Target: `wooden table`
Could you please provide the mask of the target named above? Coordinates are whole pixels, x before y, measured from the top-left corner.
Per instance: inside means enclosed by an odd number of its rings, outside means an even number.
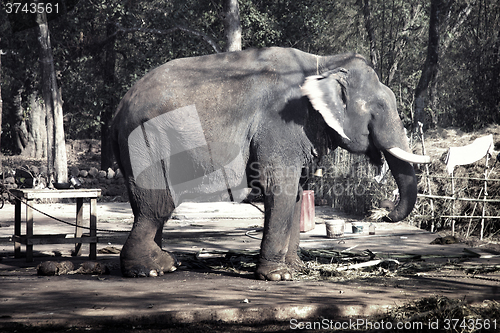
[[[81,255],[81,243],[90,243],[90,252],[89,256],[91,260],[95,260],[97,253],[97,238],[96,234],[97,220],[97,199],[101,194],[101,189],[72,189],[62,190],[40,189],[18,189],[10,191],[16,196],[15,201],[15,228],[13,237],[15,258],[21,258],[21,244],[26,245],[26,262],[33,262],[33,244],[62,244],[75,243],[75,249],[74,255]],[[74,238],[66,238],[66,234],[60,235],[33,235],[33,199],[53,199],[55,198],[76,198],[76,218]],[[90,231],[90,236],[83,235],[83,200],[86,198],[90,199],[90,221],[89,225]],[[21,204],[26,203],[26,234],[21,236]],[[49,214],[52,212],[44,212]]]

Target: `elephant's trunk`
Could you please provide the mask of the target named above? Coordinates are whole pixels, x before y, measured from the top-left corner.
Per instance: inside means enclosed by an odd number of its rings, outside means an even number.
[[[384,151],[384,155],[398,187],[400,196],[400,200],[397,206],[389,214],[386,219],[390,222],[396,222],[403,219],[409,215],[413,208],[417,198],[417,182],[413,165],[394,156],[390,153]]]

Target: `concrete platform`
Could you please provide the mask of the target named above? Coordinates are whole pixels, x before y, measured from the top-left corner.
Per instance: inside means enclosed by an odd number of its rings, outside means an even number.
[[[321,317],[336,321],[369,316],[422,297],[437,295],[463,299],[469,302],[481,302],[485,300],[500,300],[500,273],[476,274],[474,278],[459,271],[422,271],[411,276],[385,277],[339,281],[324,280],[320,281],[298,280],[286,282],[269,282],[254,280],[252,274],[238,274],[225,271],[198,271],[181,268],[176,272],[155,278],[131,279],[120,276],[118,254],[98,254],[98,260],[112,268],[110,275],[94,276],[76,274],[47,277],[36,276],[36,267],[40,262],[50,260],[71,260],[77,263],[88,260],[88,245],[83,247],[83,256],[75,258],[69,255],[74,246],[66,244],[34,245],[34,263],[26,263],[25,258],[13,259],[13,243],[8,241],[13,233],[14,217],[14,206],[7,205],[0,213],[0,327],[20,323],[39,326],[56,324],[66,326],[90,326],[113,323],[150,324],[154,323],[163,325],[209,321],[236,323],[301,320]],[[261,232],[248,232],[261,228],[264,214],[257,207],[247,204],[219,203],[201,204],[187,203],[180,206],[164,229],[164,249],[172,251],[190,253],[236,250],[259,250]],[[495,254],[475,259],[465,252],[466,244],[434,245],[429,244],[437,235],[420,230],[403,222],[394,224],[378,223],[375,235],[367,235],[369,222],[365,222],[364,234],[345,233],[343,239],[326,239],[325,219],[345,218],[347,222],[356,220],[324,207],[316,207],[316,229],[301,235],[301,247],[312,249],[330,248],[338,251],[361,252],[367,249],[384,257],[399,256],[404,254],[419,255],[428,262],[456,262],[463,256],[469,265],[500,265],[500,257]],[[98,250],[121,247],[133,222],[133,216],[127,203],[98,203]],[[35,213],[35,233],[73,233],[73,228]],[[40,204],[37,208],[63,219],[70,220],[74,218],[74,204]],[[106,232],[102,230],[112,230],[124,232]]]

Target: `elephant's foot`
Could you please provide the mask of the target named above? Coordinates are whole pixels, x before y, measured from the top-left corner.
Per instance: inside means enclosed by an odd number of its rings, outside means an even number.
[[[303,262],[297,254],[292,254],[294,255],[287,256],[285,260],[285,262],[289,268],[293,271],[298,272],[303,270],[305,266]]]
[[[168,252],[163,250],[154,243],[154,245],[145,246],[144,244],[138,244],[132,245],[127,242],[124,246],[120,255],[121,270],[124,277],[151,277],[160,276],[166,273],[175,271],[177,262],[176,258]]]
[[[262,280],[279,281],[283,280],[287,281],[292,279],[292,275],[289,268],[286,263],[276,262],[272,262],[261,259],[259,263],[255,272],[255,277]]]

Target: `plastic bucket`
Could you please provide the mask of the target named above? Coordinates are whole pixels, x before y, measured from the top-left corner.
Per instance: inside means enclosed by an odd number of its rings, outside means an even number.
[[[363,225],[361,224],[356,223],[352,223],[352,233],[354,234],[363,233]]]
[[[326,236],[329,238],[334,238],[341,237],[344,235],[345,221],[343,220],[327,220],[329,221],[325,221],[326,229]]]

